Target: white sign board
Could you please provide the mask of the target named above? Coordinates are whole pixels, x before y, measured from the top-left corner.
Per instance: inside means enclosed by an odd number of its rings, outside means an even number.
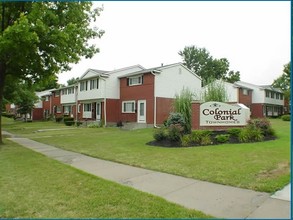
[[[241,104],[233,104],[233,105],[220,102],[207,102],[200,105],[200,126],[245,126],[250,118],[250,110],[245,105]]]

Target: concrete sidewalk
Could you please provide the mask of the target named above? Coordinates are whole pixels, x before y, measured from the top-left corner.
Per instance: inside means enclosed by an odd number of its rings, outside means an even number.
[[[290,219],[290,185],[283,190],[278,192],[271,197],[270,194],[243,189],[186,178],[174,175],[153,171],[112,162],[94,158],[77,153],[64,150],[24,138],[13,137],[9,139],[23,146],[45,155],[56,160],[99,177],[132,187],[138,190],[162,197],[169,201],[179,204],[185,207],[198,210],[218,218],[239,218],[243,219],[247,218],[280,219]],[[10,134],[6,132],[3,134]]]

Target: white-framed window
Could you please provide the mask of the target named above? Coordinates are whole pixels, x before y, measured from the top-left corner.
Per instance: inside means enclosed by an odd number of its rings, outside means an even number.
[[[70,105],[68,106],[64,106],[63,109],[63,113],[66,114],[70,114],[71,112],[71,106]]]
[[[68,88],[68,94],[74,94],[74,88]]]
[[[62,111],[61,107],[62,106],[56,106],[56,113],[61,113],[61,109]]]
[[[55,97],[59,97],[60,95],[60,90],[56,90],[58,91],[55,91]]]
[[[136,77],[131,77],[127,79],[127,83],[129,86],[138,85],[142,85],[143,83],[143,76],[134,76]]]
[[[274,98],[275,97],[275,93],[273,92],[271,92],[271,98]]]
[[[244,95],[248,95],[248,89],[242,89],[242,94]]]
[[[49,96],[45,96],[45,101],[49,101]]]
[[[267,98],[270,97],[270,92],[268,91],[266,91],[266,96]]]
[[[80,91],[87,91],[88,89],[88,81],[82,81],[84,82],[80,82]]]
[[[283,100],[283,94],[280,94],[280,100]]]
[[[83,111],[86,112],[91,112],[92,109],[91,104],[92,103],[87,103],[83,104]]]
[[[135,113],[135,101],[123,101],[122,104],[122,113]]]
[[[276,93],[276,99],[280,99],[280,94],[278,93]]]
[[[90,90],[97,89],[98,89],[99,85],[98,86],[99,82],[99,79],[92,79],[94,80],[90,80]]]

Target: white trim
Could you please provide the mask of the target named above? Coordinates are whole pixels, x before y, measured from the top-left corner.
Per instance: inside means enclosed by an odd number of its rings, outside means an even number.
[[[138,108],[137,115],[137,123],[146,123],[146,100],[138,100],[137,103],[137,110]],[[141,103],[145,104],[143,106],[143,116],[140,115],[140,110],[141,112],[140,105]]]
[[[122,101],[122,113],[135,113],[136,109],[135,103],[136,104],[135,100],[129,100],[127,101]],[[124,104],[127,104],[125,103],[129,103],[133,104],[133,111],[125,111],[124,108]]]
[[[143,75],[138,75],[136,76],[129,77],[127,78],[128,82],[128,86],[132,86],[141,85],[143,84]],[[137,79],[138,82],[136,83],[132,83],[133,79]]]

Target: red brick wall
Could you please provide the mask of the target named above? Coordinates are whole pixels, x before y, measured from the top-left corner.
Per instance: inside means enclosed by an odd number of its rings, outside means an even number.
[[[199,129],[200,127],[200,103],[192,103],[192,119],[191,117],[192,125],[192,129],[195,130]]]
[[[124,123],[125,121],[132,122],[137,122],[137,113],[122,113],[122,101],[136,100],[136,105],[137,105],[137,101],[140,100],[146,100],[146,123],[149,124],[153,124],[154,118],[154,85],[154,77],[155,76],[150,73],[143,75],[143,85],[129,86],[127,86],[127,78],[121,78],[120,81],[120,91],[119,112],[119,120],[123,121]]]
[[[32,119],[35,120],[43,120],[43,108],[35,108],[34,110],[33,108]]]
[[[45,98],[42,102],[43,108],[43,110],[47,110],[52,113],[52,106],[50,111],[50,102],[51,96],[48,101],[45,101]]]
[[[244,95],[243,93],[243,89],[241,88],[239,88],[238,93],[239,99],[239,103],[241,103],[247,106],[248,107],[250,107],[252,103],[252,91],[250,90],[248,90],[248,95]]]
[[[157,116],[156,121],[157,124],[163,124],[165,120],[167,120],[169,116],[170,112],[172,112],[172,107],[174,99],[169,98],[165,98],[157,97],[156,100],[156,112]]]
[[[107,99],[106,102],[106,108],[107,112],[106,117],[107,122],[117,123],[119,120],[119,100],[117,99]],[[104,102],[102,102],[102,118],[104,118]]]
[[[263,104],[259,103],[253,103],[251,106],[251,117],[254,118],[261,118],[265,117],[263,115]]]

